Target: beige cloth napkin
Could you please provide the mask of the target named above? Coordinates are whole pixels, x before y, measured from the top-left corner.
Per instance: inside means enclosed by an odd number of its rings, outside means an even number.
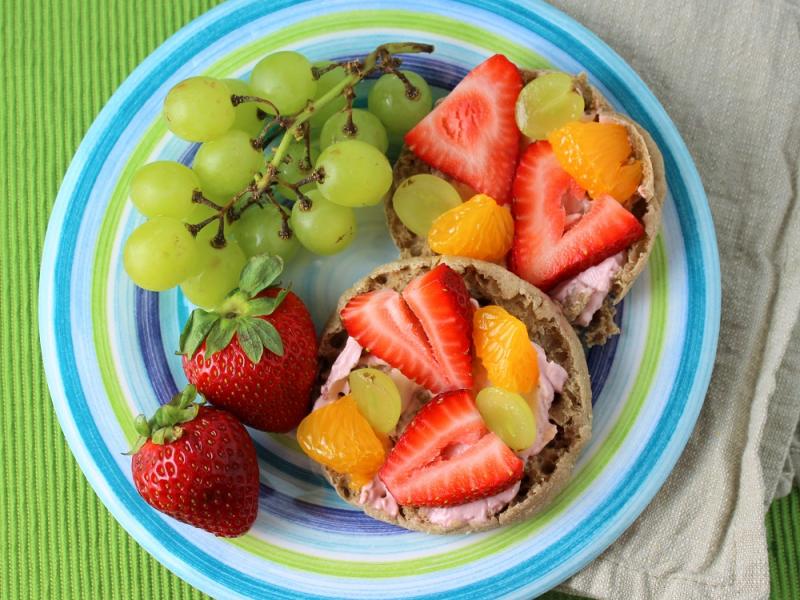
[[[770,595],[764,514],[776,491],[786,494],[800,469],[800,437],[789,450],[800,416],[800,202],[800,5],[797,0],[657,1],[612,0],[593,2],[558,0],[553,3],[601,37],[636,70],[661,101],[679,129],[700,171],[713,213],[719,245],[723,286],[721,331],[715,369],[705,404],[686,450],[665,485],[634,525],[598,559],[565,583],[560,590],[591,597],[635,599],[759,599]]]

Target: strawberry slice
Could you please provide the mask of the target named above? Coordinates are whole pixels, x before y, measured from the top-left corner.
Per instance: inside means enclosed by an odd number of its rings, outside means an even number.
[[[435,393],[449,389],[449,382],[439,367],[421,325],[399,294],[390,288],[354,296],[342,310],[341,317],[348,334],[371,353],[399,370],[407,377]]]
[[[416,316],[426,334],[443,375],[451,382],[450,389],[472,389],[471,347],[472,325],[472,307],[469,293],[462,278],[446,264],[440,264],[429,272],[416,278],[408,284],[401,295]]]
[[[522,87],[522,80],[517,67],[504,56],[499,54],[493,56],[472,70],[450,93],[443,101],[405,136],[405,143],[419,158],[448,175],[467,184],[480,193],[485,193],[500,203],[507,203],[517,161],[520,133],[515,121],[515,104]]]
[[[400,504],[416,506],[444,506],[464,503],[496,494],[522,478],[524,464],[495,434],[488,431],[469,393],[464,390],[440,395],[422,408],[406,429],[389,455],[379,473],[380,478]]]
[[[626,248],[644,235],[644,229],[636,217],[610,196],[602,196],[592,201],[590,209],[576,222],[568,225],[564,205],[586,194],[560,166],[548,142],[540,141],[528,146],[521,159],[514,182],[512,211],[515,221],[515,235],[510,257],[510,268],[516,274],[545,291]]]

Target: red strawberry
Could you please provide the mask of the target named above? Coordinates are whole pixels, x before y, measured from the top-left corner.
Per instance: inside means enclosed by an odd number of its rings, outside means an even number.
[[[443,101],[405,136],[405,142],[416,155],[430,165],[502,203],[507,203],[517,160],[520,135],[514,115],[516,101],[522,87],[522,80],[517,67],[502,55],[494,55],[471,71],[450,93]]]
[[[402,296],[421,324],[444,376],[451,382],[450,389],[471,389],[472,385],[471,343],[472,335],[472,308],[469,294],[462,278],[446,264],[440,264],[429,272],[411,281],[403,291]]]
[[[235,537],[246,533],[256,519],[259,490],[259,472],[255,447],[243,425],[226,411],[193,404],[195,390],[192,385],[166,405],[161,407],[149,422],[140,414],[135,427],[142,437],[132,459],[132,474],[136,489],[146,502],[158,510],[176,519],[220,536]]]
[[[279,258],[263,255],[251,258],[243,271],[239,290],[223,302],[218,312],[194,311],[181,337],[184,370],[188,379],[210,402],[231,412],[245,424],[266,431],[285,432],[294,429],[309,410],[311,390],[317,371],[317,342],[314,326],[308,310],[297,296],[285,289],[275,288],[263,289],[273,283],[280,273],[282,262]]]
[[[392,289],[384,289],[354,296],[341,311],[341,317],[348,334],[371,353],[398,369],[406,376],[435,393],[448,388],[449,382],[438,366],[430,345],[420,324],[400,295]]]
[[[514,182],[512,211],[515,219],[515,232],[510,264],[511,270],[524,279],[546,291],[563,281],[621,251],[644,235],[644,229],[634,215],[608,195],[591,201],[591,208],[573,225],[567,227],[564,203],[579,194],[583,196],[584,192],[560,166],[548,142],[540,141],[529,146],[522,156]]]
[[[389,455],[379,473],[380,477],[399,504],[417,506],[444,506],[464,503],[496,494],[522,478],[524,464],[495,434],[488,431],[468,391],[457,391],[438,396],[420,410],[406,429]]]

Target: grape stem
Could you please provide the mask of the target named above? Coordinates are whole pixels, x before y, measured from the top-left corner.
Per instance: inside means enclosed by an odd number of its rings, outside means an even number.
[[[255,175],[252,184],[234,196],[223,206],[213,206],[219,213],[197,224],[186,226],[194,237],[205,226],[217,219],[220,223],[218,232],[211,244],[218,248],[224,246],[224,221],[231,223],[239,219],[244,211],[254,205],[261,205],[260,198],[265,195],[280,211],[282,218],[281,238],[285,235],[287,240],[291,235],[287,212],[272,194],[271,187],[278,182],[278,171],[293,139],[306,139],[306,157],[310,164],[310,130],[307,123],[314,113],[342,94],[347,98],[349,110],[348,126],[355,127],[352,121],[352,100],[355,95],[353,87],[363,79],[377,70],[394,73],[405,82],[408,95],[410,83],[397,69],[401,61],[394,54],[432,53],[434,49],[433,45],[413,42],[399,42],[380,45],[362,60],[349,61],[343,65],[336,63],[320,69],[312,66],[312,75],[316,80],[326,72],[340,66],[344,67],[347,75],[316,100],[309,102],[304,109],[292,116],[283,116],[275,109],[276,116],[263,128],[261,133],[252,143],[255,148],[262,149],[268,146],[267,138],[271,137],[270,142],[278,137],[269,135],[270,128],[277,125],[285,130],[282,138],[263,170]],[[244,102],[264,102],[275,108],[268,100],[254,96],[242,96],[232,95],[231,100],[234,105]],[[285,186],[295,190],[304,207],[310,208],[310,199],[297,189],[303,182]],[[252,196],[240,206],[236,205],[248,193]],[[313,181],[320,181],[324,174],[320,172]]]
[[[231,102],[235,108],[236,107],[243,103],[247,103],[254,102],[268,104],[272,109],[275,115],[281,115],[274,103],[267,99],[251,95],[237,95],[235,94],[231,96]]]
[[[223,207],[216,203],[205,197],[201,190],[195,189],[193,192],[191,202],[197,204],[201,204],[209,207],[219,211],[223,209]]]
[[[398,60],[394,58],[389,58],[382,66],[383,71],[394,75],[403,83],[406,97],[410,100],[415,100],[419,97],[420,93],[419,89],[411,83],[411,81],[397,68],[400,64]]]

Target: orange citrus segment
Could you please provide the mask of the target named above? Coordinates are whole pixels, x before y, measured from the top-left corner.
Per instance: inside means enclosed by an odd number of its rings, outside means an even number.
[[[304,452],[315,461],[329,467],[335,471],[349,476],[350,487],[356,490],[371,481],[384,462],[386,453],[385,445],[359,411],[356,401],[348,394],[311,413],[302,420],[297,431],[297,441]]]
[[[477,194],[467,201],[445,212],[435,219],[428,233],[428,243],[431,249],[438,254],[460,256],[495,262],[500,261],[512,247],[514,228],[513,219],[509,210],[499,205],[490,197],[484,194]]]
[[[607,194],[624,203],[634,194],[642,179],[642,164],[640,160],[630,161],[632,149],[626,128],[622,125],[614,123],[582,122],[572,122],[548,134],[547,138],[561,167],[589,192],[592,199]]]
[[[523,394],[529,392],[539,381],[538,358],[529,338],[525,324],[498,305],[490,305],[476,310],[473,319],[473,341],[476,354],[486,370],[491,384],[509,391]]]

